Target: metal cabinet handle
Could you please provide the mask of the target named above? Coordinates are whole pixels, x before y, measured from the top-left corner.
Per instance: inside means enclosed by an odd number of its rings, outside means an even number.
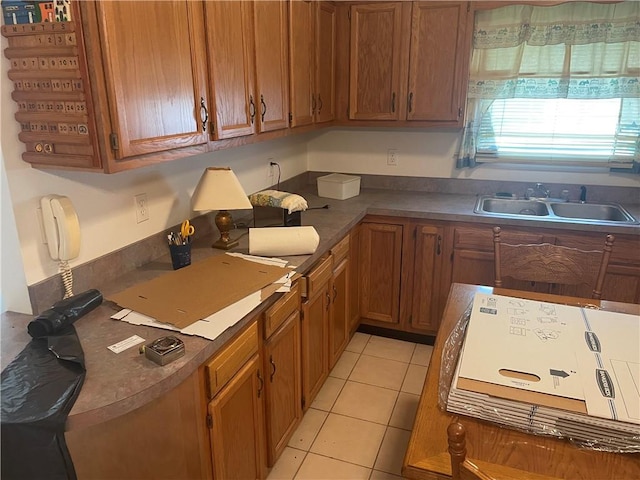
[[[206,132],[208,117],[209,119],[208,111],[206,107],[205,101],[203,97],[201,97],[200,107],[201,111],[200,115],[201,117],[202,126],[203,132]]]
[[[254,103],[253,97],[251,94],[249,98],[250,99],[250,103],[249,108],[251,125],[252,124],[254,123],[254,119],[256,112],[255,104]]]
[[[323,104],[320,93],[319,95],[318,93],[318,112],[316,113],[320,114],[321,110],[322,110]]]
[[[264,122],[265,116],[267,109],[266,103],[265,103],[263,95],[261,93],[260,100],[262,109],[261,114],[261,121]]]
[[[391,108],[392,112],[395,112],[395,106],[396,94],[394,91],[392,94],[392,103]]]
[[[273,379],[276,372],[276,366],[273,360],[273,358],[274,357],[270,356],[269,361],[271,365],[272,369],[272,371],[270,377],[270,382],[273,383]]]
[[[412,108],[413,94],[414,93],[410,92],[408,100],[408,111],[411,112],[412,112]]]
[[[328,292],[326,294],[327,305],[326,303],[326,310],[329,310],[331,302],[331,298]]]
[[[312,95],[312,99],[311,97],[312,103],[312,114],[315,114],[316,108],[316,100],[315,95]]]
[[[260,398],[264,385],[264,380],[261,375],[260,372],[260,370],[257,370],[257,377],[260,383],[258,389],[257,394],[258,398]]]
[[[333,285],[333,302],[335,303],[338,293],[337,289],[335,285]]]
[[[441,254],[441,243],[442,239],[441,235],[438,235],[437,238],[436,254],[439,255]]]

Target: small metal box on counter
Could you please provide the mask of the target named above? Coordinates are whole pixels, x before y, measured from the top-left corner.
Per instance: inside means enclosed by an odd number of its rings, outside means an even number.
[[[317,177],[318,196],[335,199],[342,200],[358,196],[360,192],[360,184],[361,178],[358,176],[334,173],[321,177]]]
[[[185,354],[185,347],[183,341],[174,336],[165,336],[157,339],[141,348],[147,358],[160,365],[163,366],[181,357]]]
[[[301,211],[297,211],[289,213],[287,209],[278,207],[264,206],[253,206],[254,222],[254,227],[270,227],[283,226],[287,227],[294,226],[301,226]]]

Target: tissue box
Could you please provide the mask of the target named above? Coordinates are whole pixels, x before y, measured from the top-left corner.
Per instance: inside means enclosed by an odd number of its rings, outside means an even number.
[[[350,198],[359,195],[360,189],[360,182],[361,178],[358,176],[342,174],[338,174],[336,173],[317,178],[318,196],[323,197],[342,200]]]

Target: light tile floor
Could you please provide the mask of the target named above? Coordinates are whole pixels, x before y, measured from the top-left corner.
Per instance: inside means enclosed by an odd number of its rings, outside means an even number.
[[[401,468],[432,350],[430,346],[365,334],[356,332],[300,424],[280,458],[270,473],[268,480],[341,479],[397,480],[401,478]]]

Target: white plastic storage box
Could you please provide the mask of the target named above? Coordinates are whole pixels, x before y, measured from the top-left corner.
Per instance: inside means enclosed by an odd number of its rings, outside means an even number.
[[[353,197],[358,196],[360,192],[360,184],[361,178],[358,176],[334,173],[317,178],[318,194],[321,197],[343,200]]]

